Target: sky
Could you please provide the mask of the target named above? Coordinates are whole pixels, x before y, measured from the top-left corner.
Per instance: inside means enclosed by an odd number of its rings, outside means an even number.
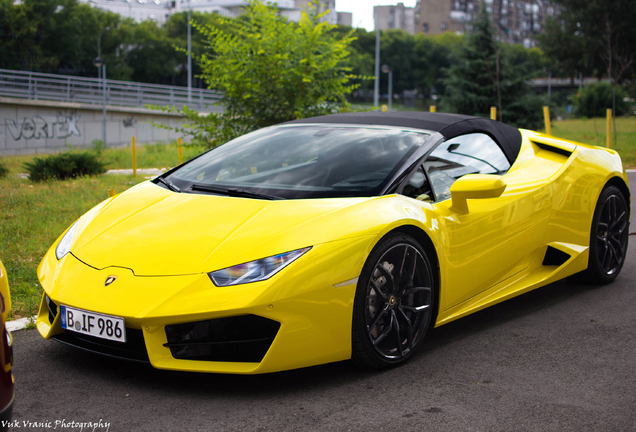
[[[374,30],[373,15],[373,6],[382,5],[395,5],[398,3],[404,3],[404,7],[414,7],[416,3],[416,0],[336,0],[336,10],[339,12],[353,12],[353,27],[363,27],[370,31]]]

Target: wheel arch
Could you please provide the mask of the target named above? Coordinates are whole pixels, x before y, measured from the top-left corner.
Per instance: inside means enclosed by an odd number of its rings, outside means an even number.
[[[437,316],[439,312],[439,307],[441,283],[441,279],[440,264],[438,254],[433,242],[427,233],[419,227],[412,225],[400,225],[384,235],[387,236],[393,233],[402,233],[413,237],[420,244],[431,259],[431,263],[435,284],[435,294],[434,298],[435,304],[433,314],[431,318],[431,326],[435,327]]]
[[[625,183],[624,179],[618,176],[614,176],[607,181],[603,189],[609,186],[614,186],[618,188],[624,196],[626,201],[628,205],[628,210],[630,218],[631,216],[631,195],[630,190],[626,183]]]

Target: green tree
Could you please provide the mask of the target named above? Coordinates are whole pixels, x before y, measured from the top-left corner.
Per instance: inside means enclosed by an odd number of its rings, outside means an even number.
[[[165,31],[166,36],[176,50],[171,50],[178,64],[175,67],[178,71],[177,75],[171,76],[169,84],[186,86],[187,82],[187,29],[188,25],[187,16],[187,12],[180,12],[172,15],[161,29]],[[206,26],[221,27],[225,26],[219,14],[213,13],[204,13],[192,12],[191,16],[191,20],[194,25],[200,27]],[[210,52],[210,48],[207,43],[205,37],[201,32],[193,31],[191,36],[193,57],[200,57],[205,53]],[[203,84],[200,76],[202,72],[200,65],[196,62],[192,62],[193,86],[198,87]]]
[[[438,35],[427,35],[420,33],[413,36],[401,30],[387,30],[381,32],[381,63],[389,65],[393,71],[394,79],[393,86],[394,94],[399,94],[406,90],[416,90],[428,97],[432,88],[436,87],[438,91],[443,91],[443,85],[439,80],[442,76],[441,68],[446,68],[453,64],[454,53],[460,51],[460,46],[464,46],[465,38],[450,32]],[[355,39],[350,46],[351,54],[347,60],[347,65],[351,67],[354,75],[367,78],[354,81],[360,84],[360,88],[366,92],[372,91],[374,85],[373,78],[374,74],[376,33],[359,28],[354,30]],[[338,37],[343,37],[348,35],[352,29],[344,26],[338,26],[334,31]],[[383,73],[380,76],[380,92],[385,93],[388,86],[388,75]]]
[[[539,97],[532,95],[526,81],[528,77],[525,65],[513,65],[508,58],[507,52],[494,38],[489,15],[483,2],[482,2],[478,16],[468,43],[461,53],[458,64],[452,66],[447,70],[448,76],[444,81],[446,88],[446,94],[443,100],[445,110],[464,114],[488,116],[491,106],[497,107],[499,120],[521,127],[538,128],[541,124],[541,112],[542,101]]]
[[[386,64],[393,70],[393,94],[400,94],[405,90],[412,90],[418,87],[418,80],[420,69],[419,59],[415,47],[415,41],[414,36],[400,29],[382,31],[381,38],[381,64]],[[388,92],[388,74],[380,73],[380,83],[381,93]]]
[[[435,93],[443,95],[445,92],[445,85],[443,79],[445,75],[444,71],[448,68],[457,63],[457,59],[465,45],[465,37],[457,35],[451,32],[447,32],[436,35],[426,35],[422,33],[415,34],[415,44],[414,48],[417,59],[416,86],[425,97],[429,98],[432,94],[432,90],[435,89]]]
[[[368,95],[372,90],[374,85],[373,82],[375,59],[375,32],[369,32],[363,28],[357,28],[352,30],[350,26],[336,25],[331,31],[335,38],[338,39],[349,37],[353,34],[354,38],[349,47],[349,56],[344,60],[344,64],[351,69],[351,74],[355,76],[351,81],[354,84],[358,85],[357,91],[361,91]]]
[[[570,76],[581,74],[593,74],[600,78],[606,75],[612,82],[612,108],[614,113],[621,109],[617,104],[617,86],[626,82],[634,85],[636,73],[636,10],[633,0],[555,0],[565,8],[558,17],[548,23],[545,34],[539,39],[542,47],[558,69]],[[617,138],[615,120],[614,123],[614,137],[615,143]]]
[[[175,78],[180,72],[185,62],[185,55],[174,50],[175,41],[169,38],[165,29],[159,26],[155,22],[147,20],[137,24],[131,20],[125,20],[109,37],[121,43],[111,52],[113,64],[109,76],[113,78],[160,84],[173,84]]]
[[[0,0],[0,67],[12,69],[51,72],[63,71],[85,75],[96,75],[97,71],[91,62],[96,55],[97,39],[100,29],[109,25],[113,28],[120,17],[116,14],[93,8],[86,4],[78,4],[76,0],[27,0],[14,4],[12,0]]]
[[[276,9],[257,0],[250,0],[239,20],[222,19],[223,26],[205,25],[196,28],[203,33],[210,48],[210,53],[196,58],[202,70],[202,76],[210,88],[221,92],[223,113],[200,117],[198,113],[185,107],[181,112],[191,121],[179,130],[192,135],[198,140],[214,146],[251,131],[274,124],[290,120],[348,110],[350,106],[345,96],[356,87],[351,82],[350,68],[344,66],[353,35],[336,40],[329,30],[333,27],[319,20],[324,14],[317,14],[314,7],[312,14],[303,13],[299,24],[291,23],[278,15]]]
[[[554,62],[557,69],[567,76],[576,76],[580,72],[584,74],[594,74],[599,77],[606,76],[619,84],[636,76],[636,14],[636,9],[633,0],[555,0],[564,7],[560,15],[547,22],[545,34],[538,39],[547,56]]]
[[[13,69],[20,69],[23,64],[23,58],[30,56],[30,46],[21,43],[21,39],[27,34],[32,32],[29,25],[28,19],[21,8],[17,7],[13,4],[13,0],[0,0],[0,68]]]

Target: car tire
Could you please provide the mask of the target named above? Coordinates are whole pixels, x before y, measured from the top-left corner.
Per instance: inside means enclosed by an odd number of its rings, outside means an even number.
[[[395,233],[385,237],[374,247],[364,266],[359,279],[354,300],[352,331],[352,360],[361,367],[372,369],[394,367],[405,362],[421,344],[432,319],[436,293],[435,279],[430,261],[424,249],[414,238],[402,233]]]
[[[627,201],[621,191],[616,186],[606,186],[601,193],[597,202],[591,227],[588,269],[581,273],[582,279],[593,284],[607,284],[612,282],[619,274],[624,263],[627,251],[629,231],[629,214]]]

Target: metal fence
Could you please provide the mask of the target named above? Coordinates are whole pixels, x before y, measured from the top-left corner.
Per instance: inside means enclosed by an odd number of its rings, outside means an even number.
[[[0,96],[22,98],[32,100],[45,100],[83,103],[99,105],[103,104],[104,90],[106,94],[106,104],[111,105],[137,107],[143,107],[147,105],[174,106],[181,109],[185,105],[195,110],[220,111],[214,105],[220,98],[220,94],[214,91],[194,88],[191,91],[191,103],[188,103],[188,88],[182,87],[147,84],[126,81],[106,80],[106,89],[102,79],[18,71],[0,69]]]

